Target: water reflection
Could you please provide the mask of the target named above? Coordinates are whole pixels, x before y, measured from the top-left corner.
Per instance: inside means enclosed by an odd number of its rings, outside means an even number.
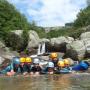
[[[69,75],[46,75],[35,77],[22,77],[24,76],[18,77],[0,77],[0,90],[90,90],[90,75],[71,75],[67,74]]]

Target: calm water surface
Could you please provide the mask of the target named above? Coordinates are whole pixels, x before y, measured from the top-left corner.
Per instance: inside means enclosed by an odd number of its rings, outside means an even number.
[[[0,77],[0,90],[90,90],[90,75],[88,74],[65,74],[63,75],[44,75],[36,77],[25,77],[21,76],[17,77],[18,76],[12,77]]]

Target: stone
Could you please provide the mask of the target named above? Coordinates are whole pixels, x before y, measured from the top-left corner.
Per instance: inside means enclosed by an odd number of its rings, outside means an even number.
[[[29,33],[29,39],[28,44],[28,48],[34,48],[38,47],[40,40],[39,36],[38,36],[37,32],[33,31],[35,30],[30,30]]]
[[[80,60],[84,58],[86,50],[84,43],[82,40],[78,40],[74,41],[72,43],[68,44],[67,44],[66,48],[67,46],[66,50],[67,48],[66,52],[66,56],[70,57],[75,60]]]

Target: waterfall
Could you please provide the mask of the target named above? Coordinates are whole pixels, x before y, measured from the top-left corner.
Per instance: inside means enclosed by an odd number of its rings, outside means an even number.
[[[41,51],[41,42],[38,47],[37,55],[40,55]]]
[[[43,43],[42,44],[41,54],[44,54],[45,52],[45,42]]]
[[[43,42],[39,44],[37,54],[38,55],[44,54],[46,50],[45,49],[45,42]]]

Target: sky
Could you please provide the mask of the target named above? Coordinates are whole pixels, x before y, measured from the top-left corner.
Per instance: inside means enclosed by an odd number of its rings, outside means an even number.
[[[65,24],[66,23],[73,22],[76,18],[77,15],[81,8],[82,9],[86,7],[86,0],[7,0],[11,3],[14,4],[15,7],[22,13],[27,17],[28,21],[35,21],[38,26],[49,27],[60,26],[64,26]]]

